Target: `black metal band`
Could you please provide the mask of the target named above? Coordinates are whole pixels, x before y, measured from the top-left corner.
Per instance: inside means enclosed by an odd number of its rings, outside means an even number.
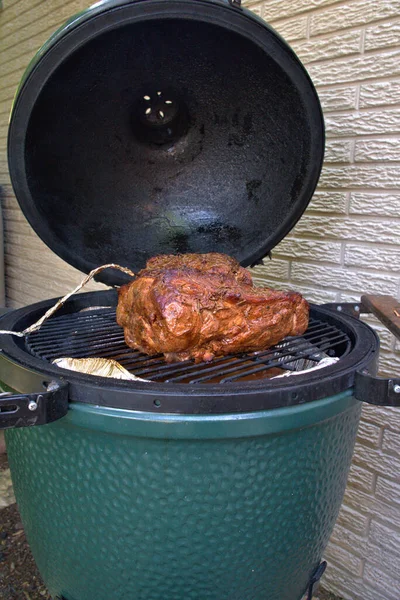
[[[16,428],[42,425],[56,421],[66,415],[68,410],[68,383],[59,381],[52,381],[47,386],[47,390],[40,392],[28,394],[18,394],[6,393],[0,394],[0,429]]]
[[[308,593],[307,600],[312,600],[315,589],[316,584],[318,583],[325,571],[327,566],[327,562],[326,561],[322,561],[315,571],[310,581],[308,589]]]

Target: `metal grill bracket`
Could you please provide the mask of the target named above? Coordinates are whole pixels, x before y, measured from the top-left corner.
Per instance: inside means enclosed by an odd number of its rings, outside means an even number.
[[[374,376],[366,372],[362,371],[355,374],[354,394],[357,399],[378,406],[385,406],[400,407],[400,379],[388,379]]]
[[[29,394],[22,394],[4,393],[0,394],[0,429],[27,427],[42,425],[56,421],[66,415],[68,410],[68,384],[65,382],[60,382],[52,381],[47,387],[47,391]]]

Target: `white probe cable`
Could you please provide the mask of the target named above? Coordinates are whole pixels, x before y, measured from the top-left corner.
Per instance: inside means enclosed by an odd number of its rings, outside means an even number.
[[[57,303],[52,307],[36,322],[22,332],[4,330],[0,330],[0,334],[7,334],[19,337],[24,337],[29,334],[39,330],[43,323],[53,315],[57,310],[63,306],[68,299],[78,292],[94,277],[103,270],[110,268],[119,270],[135,278],[135,273],[128,268],[115,264],[111,263],[99,267],[91,271],[75,289],[57,301]]]

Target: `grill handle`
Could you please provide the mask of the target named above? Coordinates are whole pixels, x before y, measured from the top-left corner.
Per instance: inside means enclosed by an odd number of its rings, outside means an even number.
[[[373,314],[400,340],[400,302],[391,296],[387,295],[370,295],[366,294],[361,296],[361,302],[357,303],[333,303],[323,304],[326,308],[347,314],[358,319],[362,313]],[[384,378],[378,377],[366,371],[357,371],[355,374],[354,385],[354,394],[355,398],[361,401],[378,406],[396,407],[400,407],[400,378]]]
[[[374,405],[383,406],[400,407],[400,378],[383,378],[377,377],[365,372],[357,372],[355,376],[355,398]],[[387,295],[362,295],[361,300],[360,313],[372,313],[395,335],[397,339],[400,339],[400,304],[394,297]]]
[[[359,371],[355,373],[354,388],[354,394],[355,398],[366,403],[378,406],[395,407],[400,407],[400,378],[383,378],[372,375],[364,371]]]
[[[361,311],[374,314],[399,340],[400,338],[400,302],[388,295],[363,295],[361,298]]]
[[[0,394],[0,429],[27,427],[43,425],[53,422],[65,416],[68,410],[68,383],[59,381],[51,381],[46,391],[29,394],[17,394],[6,392]]]

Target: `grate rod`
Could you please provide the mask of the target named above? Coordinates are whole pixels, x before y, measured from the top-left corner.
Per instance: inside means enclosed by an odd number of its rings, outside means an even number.
[[[33,354],[48,361],[65,356],[73,358],[86,358],[90,357],[109,358],[116,360],[132,373],[150,380],[177,383],[182,382],[191,384],[213,382],[225,383],[260,374],[260,378],[268,376],[262,374],[276,367],[294,371],[303,369],[305,364],[309,365],[321,360],[323,351],[335,348],[341,344],[340,356],[350,351],[350,341],[346,334],[334,326],[311,317],[308,329],[303,335],[287,338],[272,348],[268,348],[261,352],[239,353],[215,358],[212,362],[196,364],[193,360],[171,363],[167,363],[161,354],[149,356],[127,346],[124,339],[123,329],[118,326],[115,319],[115,309],[111,307],[102,309],[54,317],[44,324],[40,330],[27,337],[26,342],[27,349]]]
[[[309,345],[320,338],[311,336],[296,345],[297,346],[284,346],[285,351],[281,352],[283,348],[276,347],[271,350],[258,354],[252,358],[252,362],[263,362],[263,358],[265,360],[275,359],[279,355],[279,359],[296,354],[298,359],[300,358],[299,353],[308,349],[314,354],[321,351],[321,345],[315,345],[311,349]],[[196,380],[197,382],[201,381],[205,381],[214,377],[214,373],[218,370],[218,375],[224,375],[228,373],[242,370],[249,367],[249,365],[243,364],[243,360],[238,359],[238,360],[230,362],[226,369],[222,369],[212,366],[203,369],[201,374],[210,373],[210,375]],[[181,375],[181,376],[169,379],[168,381],[177,381],[186,377],[185,375]],[[250,359],[246,357],[246,362],[250,360]],[[191,375],[196,375],[196,373],[191,373]]]
[[[213,360],[211,365],[207,369],[203,368],[206,363],[201,364],[202,373],[207,370],[211,371],[220,370],[220,362],[229,361],[229,365],[240,364],[245,360],[259,360],[264,357],[276,354],[276,352],[282,350],[278,345],[262,352],[243,355],[243,353],[221,357]],[[171,374],[182,369],[179,366],[185,364],[183,363],[165,364],[159,369],[163,371],[162,376]],[[302,335],[304,336],[294,336],[291,338],[286,338],[294,346],[291,346],[293,352],[297,351],[296,343],[303,343],[305,338],[309,341],[310,336]],[[186,361],[189,363],[186,372],[199,370],[199,365],[192,362],[194,361]],[[326,327],[320,327],[317,331],[313,332],[313,339],[322,332],[326,332]],[[140,371],[140,375],[145,375],[151,373],[151,369]],[[233,362],[232,358],[239,357]],[[332,334],[337,331],[333,328]]]
[[[254,368],[244,374],[239,374],[228,377],[221,380],[221,383],[225,383],[231,381],[233,381],[242,376],[249,376],[247,375],[258,373],[267,369],[275,367],[284,365],[288,362],[292,362],[299,358],[307,358],[307,356],[302,357],[290,357],[284,360],[275,361],[275,364],[267,364],[261,367]],[[340,344],[345,340],[340,339],[337,341],[329,344],[325,344],[326,348],[323,347],[324,345],[319,346],[319,348],[322,352],[325,349],[329,349],[335,347]]]

